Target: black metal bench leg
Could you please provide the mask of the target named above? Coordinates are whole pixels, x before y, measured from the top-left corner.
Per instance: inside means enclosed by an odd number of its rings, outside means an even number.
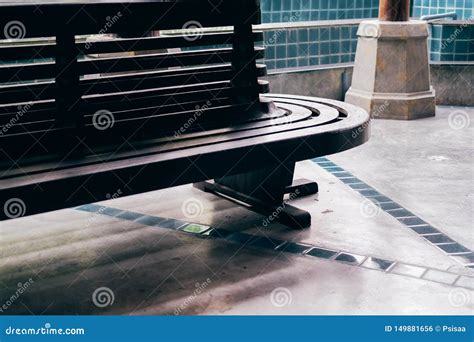
[[[206,192],[212,193],[230,200],[238,204],[243,204],[248,208],[261,214],[267,217],[261,222],[264,227],[275,221],[282,223],[292,228],[299,229],[308,228],[311,224],[311,215],[306,211],[297,208],[289,204],[290,201],[298,197],[316,193],[318,189],[317,183],[306,180],[298,180],[292,183],[294,168],[294,164],[275,168],[261,170],[233,176],[224,177],[216,180],[212,183],[207,181],[194,184],[194,187]],[[284,201],[284,194],[289,194],[289,201]]]
[[[307,179],[296,179],[298,180],[294,180],[292,184],[286,187],[286,194],[297,194],[299,198],[300,197],[306,196],[318,193],[319,191],[318,183]]]

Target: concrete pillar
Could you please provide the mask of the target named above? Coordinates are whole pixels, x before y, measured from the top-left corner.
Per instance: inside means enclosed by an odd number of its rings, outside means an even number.
[[[409,4],[407,0],[382,0],[381,5],[380,16],[383,20],[375,20],[365,21],[360,24],[358,31],[358,43],[352,85],[346,94],[346,102],[362,107],[375,118],[396,119],[407,120],[435,116],[435,93],[430,84],[429,60],[427,46],[428,30],[427,23],[423,21],[400,21],[408,16]]]
[[[379,20],[384,21],[409,21],[410,2],[409,0],[380,0]]]

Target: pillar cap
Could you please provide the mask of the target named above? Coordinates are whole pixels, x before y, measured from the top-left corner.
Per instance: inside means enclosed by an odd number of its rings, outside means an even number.
[[[426,21],[414,20],[403,22],[394,22],[374,20],[367,20],[360,23],[357,34],[359,37],[372,38],[399,39],[422,38],[428,37],[428,25]]]

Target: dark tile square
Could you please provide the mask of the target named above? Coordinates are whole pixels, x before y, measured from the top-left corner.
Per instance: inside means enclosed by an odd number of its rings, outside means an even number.
[[[101,209],[97,212],[100,212],[100,214],[111,216],[115,217],[116,216],[123,212],[124,210],[114,208],[106,207],[104,208],[106,209]]]
[[[332,173],[339,172],[344,172],[346,171],[342,168],[337,166],[334,166],[330,167],[326,167],[325,169],[330,172]]]
[[[338,253],[338,252],[331,250],[324,249],[320,248],[312,248],[312,249],[305,253],[306,254],[314,257],[328,259],[332,257]]]
[[[381,195],[378,191],[374,190],[359,190],[361,191],[357,191],[364,196],[369,198],[370,197],[380,196]]]
[[[384,203],[379,203],[379,205],[383,210],[390,211],[397,209],[404,209],[400,207],[400,205],[394,202],[388,202]]]
[[[76,210],[80,210],[81,211],[93,213],[97,212],[102,209],[103,211],[106,207],[98,205],[92,204],[87,204],[89,205],[84,205],[76,208]]]
[[[348,184],[348,186],[355,190],[371,189],[370,188],[370,186],[364,183],[351,183],[353,184]]]
[[[426,225],[427,223],[421,219],[417,217],[399,217],[398,220],[399,221],[404,224],[408,226],[422,225]]]
[[[173,219],[165,219],[165,220],[159,223],[158,225],[163,228],[170,229],[177,229],[189,223],[184,221]]]
[[[458,253],[470,252],[470,250],[461,245],[457,243],[453,243],[455,244],[439,245],[436,246],[449,254]]]
[[[253,239],[257,239],[256,238],[254,235],[246,234],[247,233],[234,232],[234,233],[227,236],[226,239],[226,240],[231,241],[245,245],[248,244],[250,244]]]
[[[166,220],[166,219],[158,217],[146,216],[144,216],[135,221],[138,223],[149,226],[159,226],[160,223]]]
[[[381,203],[387,202],[391,202],[393,201],[389,198],[383,195],[376,195],[378,196],[373,196],[368,199],[378,204]]]
[[[353,177],[351,173],[347,172],[340,172],[338,173],[334,173],[334,177],[335,176],[338,178],[351,178]]]
[[[329,163],[327,162],[333,163],[330,160],[324,157],[317,157],[319,158],[315,158],[311,160],[317,163]]]
[[[340,253],[335,259],[335,260],[351,264],[356,265],[360,264],[365,258],[365,256],[358,255],[354,254],[346,253]]]
[[[332,167],[337,167],[337,165],[331,162],[327,161],[328,162],[324,161],[326,162],[321,162],[317,163],[319,166],[325,169],[334,168]]]
[[[354,184],[362,182],[358,179],[354,177],[350,177],[352,178],[347,178],[341,179],[342,182],[349,185],[350,184]]]
[[[134,212],[128,211],[124,211],[120,213],[115,217],[117,217],[125,220],[134,221],[144,216],[145,215]]]
[[[277,249],[279,250],[290,253],[295,254],[301,254],[307,250],[311,248],[311,246],[297,243],[289,242],[286,243]]]
[[[434,234],[439,233],[439,231],[431,226],[429,225],[422,225],[424,226],[414,227],[409,227],[417,233],[421,235],[428,234]]]
[[[434,244],[443,243],[449,243],[456,242],[447,236],[443,234],[439,234],[441,235],[432,235],[424,236],[424,238]]]
[[[251,240],[251,245],[254,246],[267,249],[274,249],[286,242],[284,241],[270,238],[266,237],[259,237],[252,241]]]
[[[405,220],[402,218],[410,218],[410,220],[413,216],[416,220],[417,219],[413,213],[403,208],[395,208],[393,209],[386,209],[388,214],[389,214],[394,217],[399,219],[399,221]],[[406,224],[405,222],[402,223]]]

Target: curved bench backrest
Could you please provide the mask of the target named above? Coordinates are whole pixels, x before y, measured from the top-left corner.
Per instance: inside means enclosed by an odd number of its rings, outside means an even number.
[[[252,25],[260,23],[259,1],[255,0],[236,1],[230,0],[130,1],[41,1],[34,4],[1,4],[0,29],[0,47],[0,148],[14,155],[15,146],[28,144],[37,145],[38,139],[52,152],[66,151],[83,139],[92,146],[132,139],[176,134],[205,129],[212,126],[229,127],[238,122],[238,115],[245,116],[258,101],[259,93],[268,91],[267,83],[257,81],[258,77],[265,75],[265,66],[255,64],[256,60],[263,57],[263,48],[255,48],[253,42],[263,40],[261,32],[252,32]],[[220,26],[229,27],[218,32],[205,29]]]

